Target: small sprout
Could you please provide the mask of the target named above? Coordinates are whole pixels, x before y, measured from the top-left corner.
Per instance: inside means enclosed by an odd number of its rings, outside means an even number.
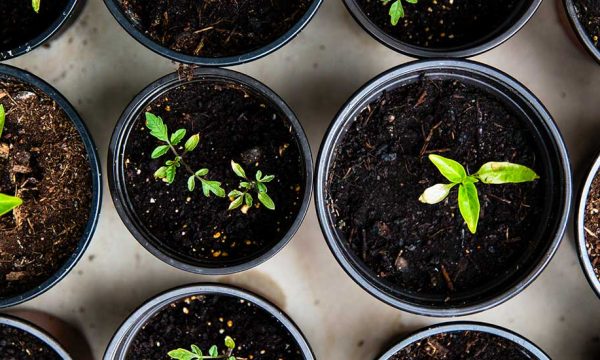
[[[235,349],[235,342],[230,336],[226,336],[224,342],[226,349],[222,354],[220,354],[217,345],[212,345],[208,351],[208,355],[204,355],[200,348],[196,345],[191,345],[191,351],[184,349],[180,348],[175,350],[169,351],[167,355],[172,359],[183,360],[192,360],[215,359],[238,360],[248,360],[245,358],[235,357],[233,353]]]
[[[255,180],[249,179],[241,165],[232,160],[231,165],[232,169],[236,175],[245,180],[240,182],[239,187],[240,190],[233,190],[228,195],[231,201],[229,208],[229,210],[233,210],[242,207],[242,212],[246,213],[253,204],[253,198],[251,192],[256,192],[258,200],[261,203],[268,209],[273,210],[275,209],[275,205],[272,199],[267,193],[268,190],[266,184],[274,180],[275,176],[271,175],[263,176],[262,170],[258,170],[255,175]]]
[[[429,204],[436,204],[446,199],[453,187],[459,185],[458,196],[458,200],[459,210],[471,233],[475,235],[480,215],[480,204],[478,196],[478,192],[475,184],[480,181],[485,184],[504,184],[530,182],[539,179],[539,176],[531,169],[525,166],[508,162],[491,162],[485,163],[474,175],[469,175],[461,164],[453,160],[438,155],[433,154],[428,157],[444,177],[452,183],[446,184],[437,184],[427,188],[419,198],[419,201]]]
[[[5,123],[5,111],[4,106],[0,104],[0,137],[1,139]]]
[[[40,8],[41,4],[41,0],[32,0],[32,6],[33,10],[37,13],[39,13]]]
[[[393,1],[393,2],[389,10],[390,19],[392,26],[396,26],[401,18],[404,18],[405,14],[404,8],[402,4],[402,0],[381,0],[384,6],[386,6]],[[411,4],[416,4],[419,0],[403,0]]]
[[[23,202],[21,198],[0,193],[0,216],[2,216],[6,214],[22,204]]]

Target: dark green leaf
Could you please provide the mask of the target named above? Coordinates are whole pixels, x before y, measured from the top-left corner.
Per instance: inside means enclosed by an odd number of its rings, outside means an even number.
[[[199,134],[194,134],[196,135],[192,135],[186,142],[184,147],[185,149],[185,151],[190,152],[194,150],[197,146],[199,144],[199,140],[200,140]]]
[[[149,130],[151,135],[160,140],[165,142],[169,142],[168,135],[168,131],[166,126],[161,118],[149,112],[146,112],[146,125]]]
[[[249,207],[251,207],[253,204],[253,199],[251,194],[247,193],[246,193],[244,197],[245,197],[245,204]]]
[[[195,188],[195,176],[193,175],[188,178],[187,186],[188,184],[188,190],[191,192],[193,192]]]
[[[20,198],[0,193],[0,216],[4,215],[22,204],[23,202]]]
[[[275,205],[273,201],[270,197],[266,192],[261,192],[259,193],[258,194],[258,198],[261,203],[268,209],[273,210],[275,209]]]
[[[5,124],[5,111],[4,106],[0,104],[0,138],[1,138]]]
[[[488,162],[479,169],[475,175],[484,183],[489,184],[495,184],[518,183],[533,181],[540,178],[535,172],[535,171],[525,166],[508,162]]]
[[[156,159],[164,155],[168,152],[169,148],[169,146],[167,145],[161,145],[154,149],[154,150],[151,155],[152,160],[153,159]]]
[[[171,139],[170,140],[172,145],[176,145],[180,143],[185,136],[186,134],[186,130],[184,129],[178,129],[176,132],[171,135]]]
[[[216,345],[213,345],[209,350],[209,355],[213,357],[219,356],[218,355],[218,349]]]
[[[246,178],[246,175],[244,169],[237,163],[232,160],[231,162],[231,166],[234,172],[237,176],[242,178]]]
[[[430,160],[436,167],[445,178],[454,183],[459,183],[463,181],[467,176],[466,171],[462,165],[455,161],[435,154],[428,155]]]
[[[478,193],[476,188],[474,184],[469,182],[469,183],[460,184],[459,189],[458,199],[459,207],[460,212],[466,223],[471,233],[475,234],[477,229],[480,212],[480,205],[478,197]]]
[[[260,193],[267,193],[268,190],[267,189],[266,185],[265,185],[262,183],[258,183],[256,184],[257,186],[257,191]]]

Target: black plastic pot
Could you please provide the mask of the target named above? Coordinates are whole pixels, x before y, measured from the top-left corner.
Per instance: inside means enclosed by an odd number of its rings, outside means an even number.
[[[38,47],[60,35],[71,24],[72,24],[82,10],[85,4],[85,0],[70,0],[65,10],[61,14],[49,27],[32,39],[12,49],[0,49],[0,61],[2,61],[17,57],[28,53]]]
[[[6,315],[0,315],[0,324],[11,327],[16,328],[25,332],[36,338],[58,354],[63,360],[68,360],[72,359],[70,355],[66,352],[60,344],[46,332],[29,322],[12,316]]]
[[[0,308],[10,307],[32,299],[40,295],[51,288],[65,277],[69,272],[77,263],[87,248],[95,231],[99,216],[101,207],[102,189],[101,169],[96,147],[90,134],[83,121],[75,109],[65,97],[53,87],[38,77],[26,71],[7,65],[0,65],[0,77],[7,78],[12,78],[18,81],[29,84],[39,89],[56,102],[67,115],[80,135],[88,156],[91,174],[92,186],[92,200],[89,218],[84,232],[74,252],[58,270],[51,277],[35,288],[13,297],[7,298],[0,298]]]
[[[435,335],[443,333],[460,332],[464,331],[481,332],[497,336],[501,338],[505,339],[518,345],[535,356],[537,360],[550,360],[549,356],[545,354],[542,350],[530,341],[516,333],[501,327],[489,324],[476,322],[450,322],[432,326],[422,329],[407,337],[378,358],[378,360],[389,360],[398,352],[414,343]]]
[[[598,297],[600,297],[600,281],[597,277],[589,257],[586,245],[585,220],[585,212],[587,201],[592,183],[599,172],[600,174],[600,155],[598,155],[589,170],[581,186],[577,200],[577,206],[574,225],[575,236],[577,243],[577,248],[581,266],[590,285]]]
[[[310,21],[316,13],[323,0],[315,0],[301,19],[288,31],[273,42],[253,51],[243,54],[234,56],[213,58],[188,55],[173,50],[160,44],[148,37],[133,24],[129,18],[123,11],[119,4],[120,0],[104,0],[107,7],[119,24],[134,38],[141,44],[157,54],[175,61],[183,63],[215,67],[221,67],[237,65],[253,61],[263,57],[277,50],[285,45],[295,37]]]
[[[321,145],[318,158],[315,182],[316,208],[321,228],[331,250],[342,267],[360,286],[379,299],[399,309],[422,315],[433,316],[458,316],[484,311],[502,303],[519,293],[538,276],[549,262],[558,247],[564,233],[570,209],[572,179],[567,151],[558,128],[547,111],[537,98],[522,85],[507,75],[486,65],[464,60],[429,60],[409,63],[387,71],[369,82],[353,95],[341,109],[330,126]],[[495,95],[509,106],[527,122],[543,157],[544,170],[541,176],[547,180],[544,191],[547,202],[540,223],[541,227],[534,241],[536,248],[523,257],[512,273],[483,289],[459,295],[454,300],[448,301],[441,297],[426,297],[394,287],[380,280],[348,247],[342,235],[335,227],[332,215],[326,206],[327,192],[326,184],[335,149],[349,126],[359,113],[385,90],[416,82],[422,76],[438,79],[455,79],[475,85]]]
[[[184,298],[196,295],[206,295],[211,294],[232,296],[243,299],[256,305],[270,314],[282,324],[290,333],[296,341],[303,354],[305,360],[314,360],[315,358],[309,345],[301,332],[289,317],[282,311],[266,300],[252,293],[235,287],[216,284],[197,284],[177,288],[167,291],[149,300],[130,315],[120,327],[115,334],[110,342],[104,355],[104,360],[122,360],[126,359],[128,348],[134,339],[138,332],[146,323],[150,319],[163,308],[176,301]]]
[[[564,8],[570,24],[572,28],[580,43],[593,59],[600,64],[600,51],[594,44],[589,35],[586,31],[577,17],[576,13],[576,9],[574,4],[574,0],[563,0]]]
[[[411,57],[420,58],[434,58],[438,57],[453,58],[462,58],[471,57],[486,52],[498,46],[509,39],[519,31],[529,20],[534,14],[543,1],[541,0],[524,0],[519,10],[503,23],[503,25],[494,32],[481,38],[477,41],[465,44],[461,46],[448,48],[429,48],[412,45],[398,40],[384,31],[372,21],[368,17],[362,10],[355,0],[343,0],[346,6],[354,18],[366,32],[381,43],[391,49]]]
[[[154,255],[163,261],[177,268],[190,272],[209,275],[218,275],[229,274],[246,270],[259,265],[273,256],[278,252],[289,242],[300,226],[306,214],[310,201],[312,189],[312,157],[309,144],[303,129],[296,116],[291,109],[277,94],[260,82],[248,76],[231,70],[214,68],[196,68],[191,80],[180,78],[177,73],[170,74],[152,83],[138,94],[126,108],[115,128],[110,144],[108,162],[108,173],[109,185],[114,204],[122,220],[138,242]],[[222,266],[216,267],[210,264],[180,256],[165,248],[161,243],[141,222],[135,213],[127,194],[124,173],[123,155],[129,134],[136,119],[149,103],[170,90],[186,83],[201,81],[213,81],[224,80],[240,84],[251,89],[280,109],[282,113],[286,116],[295,132],[298,145],[302,154],[305,178],[305,192],[300,209],[291,227],[279,242],[265,252],[251,259],[234,262],[223,262]]]

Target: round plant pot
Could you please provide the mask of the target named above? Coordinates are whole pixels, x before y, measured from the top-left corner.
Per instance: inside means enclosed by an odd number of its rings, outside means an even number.
[[[517,4],[505,21],[500,21],[494,29],[484,32],[479,32],[473,29],[464,31],[480,34],[476,39],[469,39],[451,44],[433,46],[417,45],[399,39],[382,28],[382,26],[368,16],[359,3],[360,0],[344,0],[345,5],[361,27],[382,44],[400,53],[417,58],[433,58],[437,57],[460,58],[472,57],[490,50],[508,40],[524,26],[534,14],[542,2],[541,0],[527,0]],[[412,6],[420,6],[404,3],[406,16],[410,17],[410,11],[416,11]],[[381,11],[389,22],[388,10],[388,6],[381,6]],[[419,25],[414,32],[422,29],[426,25]],[[435,6],[442,6],[442,2],[438,2]],[[379,1],[371,3],[381,5]],[[425,8],[419,10],[431,12]],[[395,26],[400,26],[403,19],[400,19],[400,23]],[[413,33],[411,29],[405,33]]]
[[[43,344],[48,350],[53,352],[62,359],[66,360],[70,360],[71,356],[66,352],[60,344],[47,333],[31,323],[18,318],[6,315],[0,315],[0,327],[5,327],[14,328],[36,340],[39,344]]]
[[[588,249],[589,245],[587,238],[591,234],[586,229],[586,209],[594,181],[600,172],[600,156],[598,156],[593,163],[586,176],[580,189],[577,201],[577,212],[574,223],[575,229],[575,234],[577,241],[577,246],[580,262],[587,279],[590,285],[597,295],[600,297],[600,281],[597,276],[590,258],[590,254]]]
[[[288,316],[271,303],[249,292],[234,287],[215,284],[200,284],[181,287],[170,290],[151,299],[135,311],[129,317],[116,332],[108,346],[104,356],[105,360],[126,359],[128,350],[141,330],[162,310],[183,299],[187,299],[205,296],[221,296],[233,298],[242,303],[247,302],[257,307],[275,319],[297,344],[298,348],[304,359],[309,360],[315,359],[311,349],[301,332]],[[180,347],[188,349],[193,344],[181,344]],[[217,347],[222,348],[220,342]],[[238,345],[242,345],[237,339]]]
[[[430,60],[410,63],[395,68],[380,75],[358,90],[340,110],[324,137],[319,153],[315,181],[315,196],[318,218],[329,247],[340,264],[355,282],[377,298],[399,309],[426,316],[459,316],[487,310],[506,301],[520,292],[540,274],[553,256],[563,236],[570,208],[571,194],[571,174],[567,151],[559,131],[548,112],[536,97],[522,85],[504,73],[485,65],[463,60]],[[354,237],[354,243],[363,246],[363,253],[352,248],[352,232],[348,235],[339,229],[336,214],[344,212],[339,203],[332,204],[331,184],[345,179],[348,175],[334,179],[332,168],[335,162],[338,148],[350,130],[356,119],[363,111],[374,109],[375,100],[396,89],[405,89],[425,81],[446,81],[453,84],[458,81],[492,96],[511,110],[531,135],[542,163],[541,176],[545,181],[541,187],[545,201],[533,229],[529,234],[526,250],[514,253],[517,257],[510,266],[502,265],[501,275],[487,279],[472,288],[449,294],[428,293],[404,288],[382,278],[365,263],[365,251],[370,251],[364,240],[371,230],[379,239],[390,235],[390,228],[407,231],[403,218],[388,225],[376,222],[374,227],[363,228],[361,244],[360,230]],[[419,222],[419,213],[444,211],[455,202],[454,198],[440,207],[421,204],[416,200],[427,185],[421,185],[408,199]],[[433,241],[419,235],[401,247],[402,251],[421,251]],[[441,262],[436,267],[439,278],[438,284],[450,283],[448,274],[443,267],[445,256],[440,254]],[[380,158],[376,136],[367,131],[363,116],[361,134],[368,134],[373,140],[373,159]],[[417,146],[416,157],[420,157],[422,172],[433,166],[418,151],[422,145],[409,143],[408,148]],[[400,271],[409,268],[401,253],[393,266]],[[427,135],[428,129],[414,131],[416,139]],[[390,238],[399,240],[408,236],[394,231]],[[383,208],[371,209],[374,217],[384,212]],[[378,255],[389,251],[382,245],[377,245]],[[353,202],[358,206],[368,200],[359,197]],[[427,95],[412,98],[419,105]],[[348,155],[357,158],[363,150],[358,150]],[[389,129],[390,133],[404,134],[403,130]],[[474,267],[469,262],[460,272]],[[406,206],[401,199],[394,208]],[[464,256],[459,252],[460,259],[452,259],[460,264]],[[384,118],[391,123],[399,116]],[[439,242],[433,248],[444,246],[443,239]],[[466,231],[460,215],[456,215],[463,226],[462,231]],[[374,160],[373,173],[380,163]],[[428,116],[414,113],[411,118]],[[362,189],[361,183],[356,183],[353,188]],[[473,238],[475,248],[481,239]],[[378,188],[371,183],[372,193]],[[436,101],[443,101],[444,97],[437,96]],[[485,161],[506,161],[501,159],[491,159]],[[365,122],[371,121],[372,111]],[[391,186],[397,183],[394,176]],[[462,130],[455,135],[459,139]],[[399,98],[409,96],[404,93]]]
[[[310,21],[317,11],[323,0],[314,0],[303,15],[295,23],[292,27],[283,34],[271,42],[260,47],[241,54],[218,57],[210,57],[190,55],[182,52],[176,51],[154,40],[145,34],[131,19],[124,11],[120,4],[121,0],[104,0],[106,5],[119,24],[133,37],[144,46],[156,53],[162,56],[178,62],[206,66],[220,67],[238,65],[259,59],[277,50],[285,45],[295,37]]]
[[[88,218],[81,235],[73,252],[55,272],[47,279],[33,288],[15,296],[0,298],[0,308],[3,308],[16,305],[34,298],[48,290],[64,278],[77,263],[87,248],[95,231],[100,212],[102,192],[100,163],[97,154],[96,147],[90,134],[84,123],[74,108],[65,97],[49,84],[29,72],[7,65],[0,65],[0,78],[7,79],[13,79],[17,82],[29,85],[43,93],[56,103],[64,112],[80,137],[85,149],[90,171],[91,189],[90,207]]]
[[[578,0],[563,0],[564,9],[572,29],[580,43],[586,51],[594,60],[600,64],[600,51],[594,44],[594,43],[579,19],[577,9],[575,3]],[[600,34],[596,35],[600,37]]]
[[[378,360],[389,360],[394,359],[394,355],[415,344],[421,342],[430,337],[442,334],[464,332],[477,333],[481,333],[501,339],[507,344],[514,345],[516,349],[520,349],[526,352],[528,356],[523,358],[531,359],[533,355],[537,360],[550,360],[550,358],[539,348],[527,339],[511,331],[498,326],[476,322],[450,322],[428,327],[418,331],[403,340],[379,357]]]
[[[0,60],[3,61],[28,53],[38,47],[58,36],[75,20],[85,5],[85,0],[68,0],[63,10],[55,11],[55,14],[49,15],[45,22],[41,20],[37,20],[39,24],[43,24],[47,23],[47,26],[40,28],[38,32],[32,34],[30,38],[24,39],[20,43],[4,47],[0,47]],[[43,16],[44,8],[43,0],[40,12]]]
[[[287,244],[301,225],[309,205],[312,189],[312,158],[308,141],[301,125],[292,111],[278,95],[261,83],[250,77],[229,69],[195,69],[191,78],[182,79],[175,73],[166,76],[149,85],[131,102],[122,115],[116,127],[111,140],[109,155],[109,184],[114,204],[121,218],[134,237],[149,251],[164,262],[183,270],[200,274],[215,275],[228,274],[249,269],[260,264],[273,256]],[[165,245],[174,234],[185,236],[191,241],[200,241],[204,239],[199,232],[210,231],[209,246],[223,240],[233,232],[219,229],[211,230],[215,223],[211,222],[193,232],[184,228],[171,231],[159,238],[150,226],[155,226],[151,220],[142,220],[143,210],[141,214],[134,208],[132,193],[135,184],[129,185],[127,167],[137,166],[135,161],[129,162],[130,153],[126,154],[129,144],[134,142],[132,134],[139,129],[134,127],[136,122],[144,127],[143,115],[150,105],[162,99],[172,99],[172,94],[178,91],[188,91],[190,95],[185,95],[188,103],[200,104],[199,107],[214,103],[211,99],[189,100],[196,94],[212,94],[214,89],[206,90],[188,90],[194,86],[213,86],[210,84],[224,84],[226,88],[230,86],[243,88],[244,97],[260,99],[261,105],[278,113],[277,122],[285,124],[285,133],[292,138],[289,148],[279,148],[280,159],[286,158],[290,148],[298,158],[293,168],[300,178],[295,189],[302,189],[295,193],[294,210],[290,212],[285,224],[280,225],[281,233],[269,235],[273,241],[250,254],[224,257],[226,252],[248,239],[241,239],[236,243],[232,243],[205,258],[195,253],[198,246],[191,250],[187,249],[185,253],[173,247],[189,240],[178,241],[170,246]],[[246,149],[245,139],[237,136],[235,131],[239,132],[240,123],[223,126],[223,107],[221,113],[205,116],[210,110],[194,110],[197,115],[185,126],[200,134],[200,147],[213,141],[206,137],[206,133],[222,126],[229,138],[219,143],[232,142],[239,143]],[[214,199],[225,201],[214,197],[203,197],[201,190],[188,191],[187,185],[183,184],[175,188],[178,196],[182,196],[181,203],[210,201]],[[211,169],[210,176],[216,176],[215,180],[225,181],[223,177],[232,176],[229,159],[226,164],[220,165],[218,169]],[[173,115],[176,105],[163,106],[168,112],[164,113],[165,121],[188,117],[186,114]],[[217,156],[215,147],[193,151],[202,152],[202,158],[198,159],[198,163]],[[274,118],[269,115],[264,118],[269,128],[280,127]],[[178,217],[173,220],[179,222],[195,221],[193,215]],[[219,123],[199,125],[202,118],[210,120],[220,118]],[[149,154],[137,160],[143,166],[151,161]],[[228,209],[221,203],[217,203],[211,213]],[[150,178],[160,164],[147,170]],[[222,174],[221,179],[213,170],[220,171],[226,168],[227,173]],[[249,132],[259,133],[256,128],[247,129],[246,135],[250,136]],[[227,188],[228,193],[238,184],[231,179],[231,188]],[[285,174],[273,172],[277,178],[283,179]],[[243,235],[249,234],[250,229],[243,227]],[[157,180],[160,185],[159,192],[167,185]],[[250,212],[271,210],[251,208]],[[276,209],[267,215],[279,216]],[[257,117],[247,120],[244,124],[251,124]],[[181,213],[191,214],[191,210],[181,210]],[[263,165],[268,155],[264,155],[261,160]],[[260,223],[255,221],[247,224],[254,226]],[[214,261],[211,256],[218,256],[223,255]],[[230,95],[220,94],[215,99]],[[176,131],[172,124],[169,131]],[[239,114],[245,117],[243,108]],[[155,142],[156,138],[151,138],[147,141]],[[259,204],[255,197],[254,207]],[[226,215],[221,212],[219,220]],[[263,146],[255,142],[253,146]],[[236,148],[237,154],[243,151]],[[228,242],[234,241],[231,235]],[[234,117],[240,119],[237,112]],[[291,202],[282,199],[286,204]],[[146,172],[142,172],[142,176],[146,176]],[[270,221],[268,217],[262,221]],[[248,173],[252,178],[254,173]],[[273,194],[269,186],[269,193]],[[200,205],[206,207],[211,205]]]

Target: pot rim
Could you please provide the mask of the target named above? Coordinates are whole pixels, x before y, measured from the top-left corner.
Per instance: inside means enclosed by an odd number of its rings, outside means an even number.
[[[32,323],[17,317],[5,314],[0,314],[0,324],[19,329],[33,336],[53,350],[64,360],[71,360],[72,358],[58,342],[48,333]]]
[[[304,183],[305,191],[301,205],[294,221],[285,235],[269,249],[260,255],[234,265],[222,267],[213,267],[202,265],[197,265],[177,259],[156,246],[154,242],[160,243],[160,239],[154,238],[152,234],[137,223],[134,217],[135,211],[130,207],[126,197],[126,187],[121,168],[122,160],[124,154],[122,150],[126,143],[125,133],[130,125],[147,104],[161,94],[190,81],[186,79],[180,79],[176,72],[167,75],[155,81],[142,90],[130,103],[123,112],[114,130],[110,143],[108,155],[108,182],[114,205],[121,219],[131,233],[139,243],[157,258],[172,266],[188,272],[207,275],[225,275],[244,271],[260,265],[275,255],[289,243],[302,224],[308,210],[312,195],[312,185],[313,167],[311,149],[307,138],[302,126],[292,109],[271,89],[257,80],[247,75],[227,69],[215,68],[195,68],[194,77],[191,81],[214,79],[234,82],[243,85],[269,101],[285,115],[295,132],[295,138],[300,149],[305,175]]]
[[[136,28],[126,15],[123,12],[117,0],[104,0],[105,5],[116,20],[126,32],[144,46],[155,53],[172,60],[182,63],[213,67],[220,67],[238,65],[250,62],[259,59],[272,53],[284,46],[293,39],[305,28],[315,15],[323,0],[314,0],[306,12],[294,25],[291,29],[270,43],[259,48],[239,55],[212,58],[208,57],[194,56],[175,51],[157,42],[146,36],[143,32]]]
[[[102,194],[102,173],[96,147],[90,133],[82,119],[67,99],[56,89],[40,78],[25,70],[5,64],[0,64],[0,76],[5,76],[30,85],[38,89],[56,102],[65,113],[78,132],[85,147],[89,165],[92,187],[92,194],[90,210],[86,227],[76,247],[70,257],[65,260],[64,264],[47,279],[39,285],[18,295],[0,299],[0,309],[16,305],[32,299],[42,294],[54,286],[67,275],[82,257],[90,242],[95,232],[100,213]]]
[[[596,48],[592,41],[589,37],[587,32],[582,25],[576,15],[576,12],[573,0],[563,0],[562,2],[568,16],[569,22],[577,37],[580,42],[584,47],[586,51],[596,62],[600,64],[600,49]]]
[[[532,3],[520,17],[516,17],[510,26],[505,30],[494,35],[488,36],[486,40],[458,47],[439,50],[416,46],[401,41],[388,34],[375,24],[368,17],[361,9],[355,0],[343,0],[346,7],[356,21],[365,31],[382,44],[391,49],[404,55],[416,58],[436,58],[440,57],[449,58],[465,58],[475,56],[491,50],[507,41],[524,27],[527,22],[531,19],[541,4],[543,0],[528,0]]]
[[[161,310],[165,305],[186,297],[200,294],[223,295],[241,298],[254,304],[270,314],[288,330],[300,348],[306,360],[315,360],[314,354],[302,332],[288,315],[271,302],[247,290],[234,286],[215,283],[197,283],[177,287],[163,292],[151,298],[131,313],[121,325],[113,336],[103,356],[103,360],[123,360],[131,343],[139,330],[150,318]]]
[[[468,321],[457,321],[455,322],[447,322],[426,327],[416,331],[395,345],[378,358],[380,360],[388,360],[394,355],[401,350],[413,343],[428,337],[442,333],[465,331],[474,331],[486,333],[500,337],[512,342],[520,346],[534,355],[540,360],[550,360],[550,358],[543,350],[526,338],[515,332],[499,326],[482,322]]]
[[[514,297],[534,281],[549,263],[558,248],[563,237],[568,220],[571,206],[572,188],[572,178],[568,153],[558,127],[543,105],[528,89],[504,72],[487,65],[468,60],[456,59],[432,59],[415,61],[398,66],[380,74],[368,82],[350,97],[334,118],[324,136],[317,159],[315,182],[315,205],[320,226],[329,247],[338,262],[349,276],[361,287],[375,297],[393,307],[419,315],[442,317],[452,317],[472,314],[490,309]],[[552,137],[558,157],[556,161],[562,164],[557,173],[561,178],[564,190],[558,201],[564,205],[556,221],[556,231],[545,252],[528,274],[520,278],[505,291],[496,296],[470,303],[445,308],[429,305],[418,305],[402,300],[373,284],[372,278],[365,275],[351,263],[330,222],[330,217],[325,205],[326,178],[329,168],[330,154],[337,144],[339,134],[356,107],[367,98],[385,88],[395,85],[402,76],[429,70],[440,71],[446,69],[462,70],[475,75],[484,75],[510,89],[527,101],[528,107],[536,112],[540,121],[546,128],[548,135]]]

